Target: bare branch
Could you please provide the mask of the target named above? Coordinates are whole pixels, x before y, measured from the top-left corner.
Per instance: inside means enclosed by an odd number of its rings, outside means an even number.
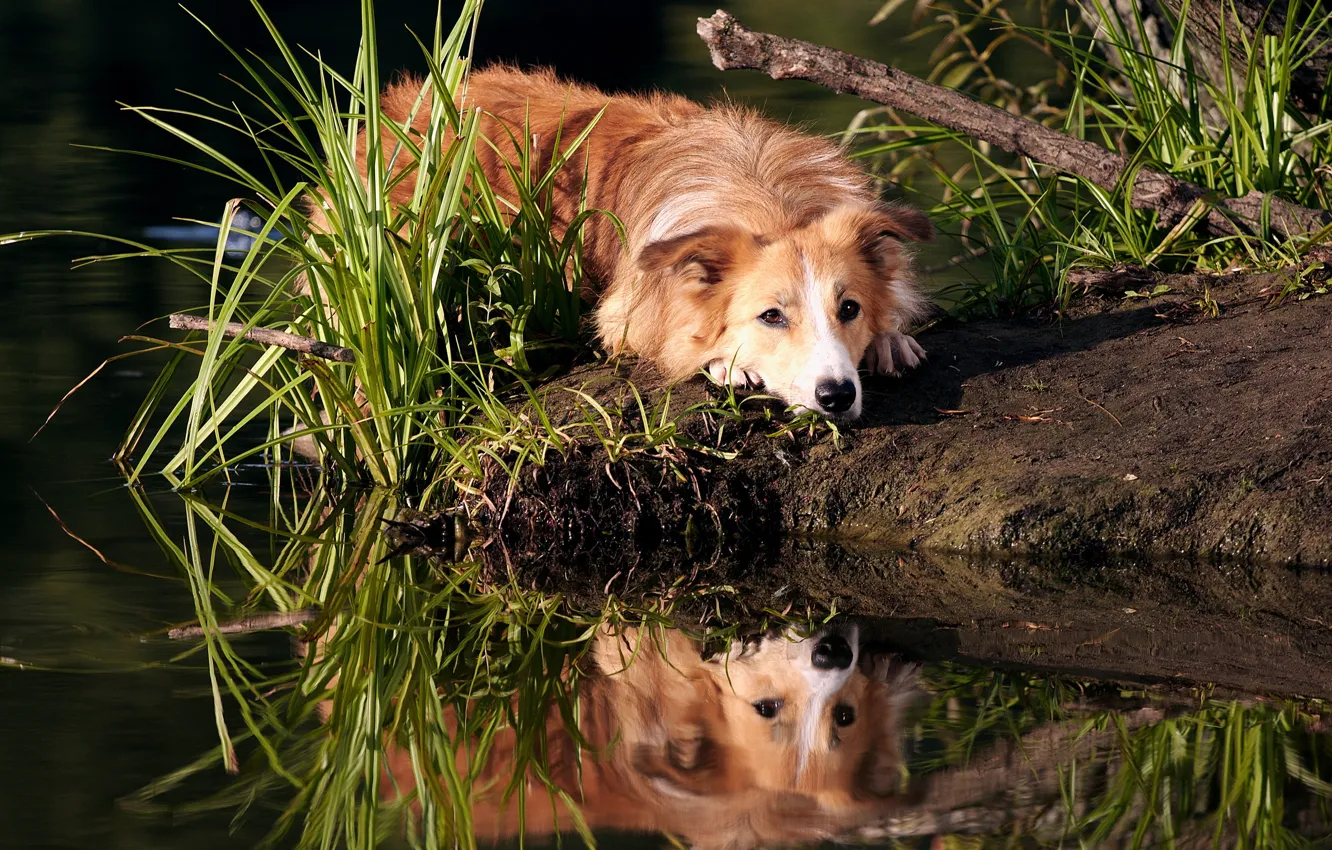
[[[808,42],[750,31],[727,12],[719,11],[710,18],[699,18],[697,32],[709,48],[718,69],[754,69],[777,79],[803,79],[843,93],[848,93],[915,114],[926,120],[1085,179],[1105,189],[1113,191],[1129,170],[1128,159],[1091,142],[1078,140],[1026,118],[1015,115],[879,63]],[[1267,208],[1273,229],[1288,236],[1308,234],[1332,222],[1330,213],[1306,208],[1254,190],[1240,198],[1215,198],[1206,188],[1142,167],[1133,174],[1132,205],[1159,212],[1163,226],[1175,225],[1202,198],[1210,203],[1204,222],[1213,233],[1232,234],[1240,228],[1255,231]]]
[[[346,363],[355,363],[355,354],[353,350],[310,338],[268,328],[251,328],[247,330],[243,324],[233,322],[225,325],[222,332],[229,337],[242,337],[261,344],[272,345],[334,361]],[[169,318],[171,328],[175,329],[211,331],[215,324],[205,317],[182,314],[172,314]]]

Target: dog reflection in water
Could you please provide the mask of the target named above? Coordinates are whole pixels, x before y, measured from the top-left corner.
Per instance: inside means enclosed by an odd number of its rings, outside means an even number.
[[[581,817],[592,829],[665,832],[681,836],[693,847],[745,847],[806,842],[833,836],[893,808],[902,802],[901,728],[903,711],[916,695],[914,668],[863,652],[854,625],[824,631],[811,637],[773,636],[733,644],[726,653],[705,659],[698,644],[676,630],[631,630],[596,637],[578,692],[580,748],[553,707],[547,719],[547,766],[549,779],[577,805]],[[528,775],[524,818],[520,824],[515,801],[500,801],[512,777],[513,738],[498,738],[480,779],[472,817],[480,840],[526,833],[529,837],[573,829],[574,817],[539,778]],[[414,785],[410,754],[395,749],[388,756],[395,793],[409,793]]]

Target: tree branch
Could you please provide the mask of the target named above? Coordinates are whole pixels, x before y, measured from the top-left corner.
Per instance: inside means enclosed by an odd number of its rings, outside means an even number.
[[[244,325],[232,322],[223,326],[223,334],[229,337],[242,337],[261,344],[272,345],[338,362],[355,363],[355,354],[353,350],[310,338],[268,328],[251,328],[247,330]],[[211,331],[215,325],[205,317],[182,314],[172,314],[169,318],[170,328],[177,329]]]
[[[725,11],[718,11],[710,18],[699,18],[697,30],[718,69],[754,69],[777,79],[801,79],[915,114],[923,119],[1085,179],[1105,189],[1113,191],[1130,167],[1126,158],[1090,142],[1078,140],[1026,118],[1015,115],[879,63],[808,42],[750,31]],[[1240,198],[1216,198],[1206,188],[1142,167],[1133,176],[1132,206],[1159,212],[1163,226],[1172,226],[1185,216],[1199,199],[1207,199],[1210,205],[1204,220],[1213,233],[1234,234],[1240,228],[1255,231],[1266,207],[1273,229],[1288,236],[1312,233],[1332,221],[1328,212],[1309,209],[1254,190]]]
[[[241,635],[267,630],[305,624],[317,618],[321,612],[316,609],[302,609],[290,612],[269,612],[256,614],[237,620],[218,623],[214,629],[208,629],[201,625],[193,625],[177,627],[167,631],[170,640],[181,640],[201,638],[206,634],[219,635]]]

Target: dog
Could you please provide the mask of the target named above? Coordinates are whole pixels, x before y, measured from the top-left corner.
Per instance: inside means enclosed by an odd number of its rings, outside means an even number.
[[[705,658],[698,643],[673,629],[602,631],[593,638],[579,685],[575,729],[553,705],[547,711],[542,780],[531,767],[523,778],[527,799],[520,816],[515,798],[504,796],[513,781],[514,732],[502,730],[472,783],[471,820],[479,839],[547,835],[572,829],[579,818],[592,829],[679,834],[694,848],[740,848],[824,840],[903,806],[900,731],[905,710],[918,695],[913,668],[882,656],[865,657],[855,627],[831,629],[807,638],[777,634],[736,644],[717,657]],[[418,779],[408,750],[390,744],[382,787],[388,800],[412,792]]]
[[[878,200],[869,177],[848,162],[835,145],[730,104],[706,107],[675,95],[609,95],[593,87],[562,81],[551,72],[497,66],[473,72],[456,102],[460,109],[482,109],[481,141],[475,152],[481,170],[498,197],[513,199],[518,148],[531,142],[536,174],[545,174],[581,133],[589,134],[554,176],[552,206],[555,226],[561,235],[584,208],[610,211],[623,223],[623,236],[608,217],[593,217],[584,226],[584,262],[599,344],[612,353],[631,351],[650,362],[671,382],[705,370],[717,381],[741,389],[762,389],[796,408],[844,420],[859,418],[864,403],[858,366],[883,375],[919,365],[926,352],[904,331],[924,313],[925,301],[916,286],[906,243],[931,240],[934,228],[923,212]],[[385,89],[380,105],[387,117],[423,140],[432,108],[419,80],[405,79]],[[384,158],[396,174],[412,164],[390,128],[383,130]],[[390,193],[391,203],[408,203],[414,180],[400,180]],[[319,230],[326,212],[316,204],[311,224]],[[365,172],[365,144],[360,144],[360,166]]]

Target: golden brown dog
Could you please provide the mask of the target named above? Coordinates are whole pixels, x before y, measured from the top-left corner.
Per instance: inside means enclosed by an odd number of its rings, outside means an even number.
[[[577,736],[552,706],[546,718],[546,775],[577,807],[583,820],[593,829],[666,832],[682,836],[694,847],[740,848],[828,839],[901,804],[901,727],[904,708],[916,695],[913,668],[862,658],[854,626],[803,639],[781,635],[736,645],[723,656],[705,660],[695,642],[674,630],[603,632],[592,641],[587,671],[578,689]],[[529,769],[524,817],[520,821],[515,802],[502,796],[512,777],[514,739],[511,731],[501,733],[473,785],[472,822],[482,840],[524,833],[535,836],[573,828],[575,820],[565,804],[555,803],[542,781]],[[385,790],[389,795],[410,793],[416,782],[409,752],[390,746]]]
[[[741,388],[762,388],[793,406],[853,420],[863,409],[858,365],[884,375],[919,363],[925,352],[904,332],[925,304],[916,290],[904,242],[929,240],[933,227],[920,211],[879,202],[868,177],[848,162],[834,145],[728,104],[707,108],[675,95],[608,95],[594,88],[560,81],[553,74],[494,67],[472,73],[458,105],[484,111],[478,162],[497,195],[512,197],[513,181],[505,165],[516,160],[515,139],[534,141],[539,175],[555,161],[557,139],[563,148],[591,126],[590,136],[556,177],[553,202],[557,228],[566,228],[581,206],[613,212],[624,223],[625,239],[604,216],[587,224],[584,255],[598,338],[609,351],[631,350],[650,360],[672,381],[701,370]],[[387,117],[422,134],[430,112],[429,97],[420,103],[421,82],[407,79],[386,89],[381,103]],[[391,130],[384,130],[383,150],[397,171],[409,164]],[[407,203],[414,180],[403,180],[395,188],[390,201]]]

